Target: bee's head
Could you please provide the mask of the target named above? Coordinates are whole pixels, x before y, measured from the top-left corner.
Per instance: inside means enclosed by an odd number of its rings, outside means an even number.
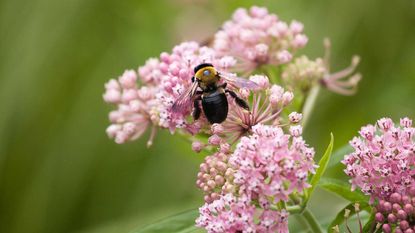
[[[201,64],[200,64],[194,68],[194,78],[198,81],[206,83],[211,83],[217,81],[217,72],[213,65],[209,63],[203,63]]]

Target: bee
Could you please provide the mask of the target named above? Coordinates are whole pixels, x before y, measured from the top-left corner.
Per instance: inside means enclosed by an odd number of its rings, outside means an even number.
[[[216,70],[212,64],[208,63],[203,63],[194,67],[194,75],[191,79],[193,84],[185,91],[182,93],[172,106],[172,110],[175,112],[182,112],[188,109],[193,104],[193,113],[192,113],[194,120],[198,120],[201,114],[200,101],[202,106],[204,114],[209,122],[212,124],[216,123],[220,123],[226,120],[229,108],[226,94],[229,94],[235,101],[237,105],[244,109],[249,110],[248,104],[233,91],[227,88],[228,85],[234,88],[240,88],[255,89],[259,87],[256,83],[246,79],[236,77],[232,74],[221,73]],[[224,82],[220,83],[221,79]]]

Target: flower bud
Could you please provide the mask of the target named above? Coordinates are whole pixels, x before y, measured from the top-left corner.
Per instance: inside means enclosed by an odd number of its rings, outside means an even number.
[[[244,99],[248,98],[250,94],[250,90],[246,88],[241,88],[239,91],[240,97]]]
[[[277,55],[277,60],[278,60],[280,64],[284,64],[290,62],[292,58],[292,54],[286,50],[284,50],[280,52]]]
[[[213,135],[208,138],[208,143],[212,145],[216,145],[215,146],[220,144],[222,140],[221,137],[220,137],[216,134]]]
[[[269,84],[270,84],[269,81],[268,77],[263,75],[252,75],[254,76],[250,76],[249,80],[257,84],[261,89],[265,89],[268,88]]]
[[[401,209],[401,211],[400,209],[397,213],[397,217],[402,220],[406,219],[407,217],[407,215],[405,211]]]
[[[199,153],[203,148],[204,146],[200,141],[196,141],[192,143],[192,150],[196,152],[197,153]]]
[[[389,224],[383,224],[382,227],[383,232],[388,233],[392,232],[391,231],[391,228]]]
[[[212,134],[222,134],[224,130],[223,126],[221,124],[215,123],[211,126],[211,130]]]
[[[134,88],[137,84],[136,85],[137,76],[136,72],[133,70],[126,70],[123,74],[119,79],[119,81],[122,87],[127,89],[130,88]]]
[[[397,220],[397,218],[394,214],[390,213],[387,218],[389,223],[395,223]]]
[[[288,91],[284,93],[282,97],[282,102],[284,106],[288,106],[286,105],[290,104],[294,97],[294,94],[291,92]]]
[[[404,220],[399,223],[399,227],[403,230],[405,230],[409,228],[409,223],[405,220]]]
[[[375,220],[378,222],[383,222],[384,221],[384,217],[382,213],[378,212],[375,214]]]

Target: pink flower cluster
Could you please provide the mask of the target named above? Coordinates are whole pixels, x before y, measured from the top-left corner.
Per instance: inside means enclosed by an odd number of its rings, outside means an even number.
[[[139,78],[134,70],[128,70],[116,80],[112,79],[105,85],[106,91],[103,96],[104,100],[108,103],[116,105],[117,109],[109,114],[111,124],[106,131],[110,138],[114,138],[117,143],[124,143],[127,141],[134,140],[142,135],[150,124],[163,128],[168,128],[172,133],[177,128],[183,128],[188,132],[192,134],[196,133],[207,122],[203,118],[197,122],[191,122],[187,119],[191,112],[191,106],[183,112],[172,112],[171,107],[180,94],[185,91],[192,83],[191,78],[193,75],[193,68],[199,64],[205,62],[212,63],[218,70],[225,71],[237,62],[231,57],[227,56],[219,57],[213,49],[206,47],[201,47],[195,42],[185,42],[173,48],[172,54],[162,53],[159,59],[152,58],[148,60],[144,66],[140,67],[138,71]],[[138,77],[143,85],[141,87],[137,85]],[[151,143],[156,128],[154,128],[149,144]]]
[[[198,175],[197,185],[206,192],[206,204],[200,208],[200,216],[197,220],[197,225],[206,229],[211,232],[288,232],[287,218],[289,214],[283,209],[277,209],[278,203],[289,201],[288,196],[295,192],[301,192],[308,187],[307,178],[309,174],[314,172],[315,166],[313,159],[314,149],[307,146],[301,136],[302,130],[300,125],[290,126],[291,135],[285,134],[280,127],[258,124],[252,128],[252,135],[243,137],[237,145],[235,151],[231,154],[216,153],[206,158]],[[294,113],[290,115],[296,121],[300,119],[302,115]]]
[[[146,131],[147,127],[153,123],[153,120],[151,112],[156,103],[155,98],[155,88],[150,86],[144,86],[139,88],[137,84],[137,75],[135,71],[131,70],[128,70],[116,80],[112,79],[105,85],[106,91],[103,97],[106,102],[116,105],[117,109],[109,113],[109,117],[112,124],[107,129],[107,134],[118,143],[123,143],[127,141],[133,140],[141,136]],[[148,144],[152,144],[152,136],[148,142]]]
[[[314,154],[314,149],[307,146],[301,135],[302,131],[300,126],[291,126],[291,135],[285,134],[280,127],[267,126],[259,124],[253,127],[253,134],[242,138],[235,151],[229,159],[229,163],[234,167],[236,171],[234,175],[234,184],[239,186],[240,192],[242,191],[253,198],[257,199],[261,207],[266,209],[275,204],[281,201],[289,201],[289,195],[295,192],[301,193],[305,188],[309,187],[307,180],[309,174],[315,172],[315,165],[313,160]]]
[[[229,193],[210,203],[207,203],[199,209],[201,215],[196,221],[197,226],[205,228],[208,233],[235,233],[239,232],[250,233],[270,233],[274,232],[283,233],[288,233],[288,213],[284,210],[279,211],[273,210],[259,210],[251,201],[249,197],[244,195],[236,198],[234,195]]]
[[[215,35],[214,48],[221,54],[227,54],[236,57],[239,62],[238,67],[248,72],[252,71],[262,64],[267,64],[278,65],[287,63],[291,61],[293,52],[300,48],[304,47],[308,43],[308,39],[303,33],[303,24],[293,20],[289,25],[285,22],[280,20],[276,14],[270,14],[266,8],[254,6],[248,10],[243,8],[237,9],[233,15],[232,19],[224,23],[221,30]]]
[[[376,125],[369,125],[362,127],[359,132],[361,137],[355,137],[350,142],[355,151],[345,156],[343,162],[346,166],[345,173],[351,177],[352,190],[358,187],[366,194],[371,196],[371,200],[378,199],[385,199],[395,192],[403,195],[407,194],[410,189],[415,186],[414,178],[415,172],[415,160],[415,144],[414,140],[415,128],[412,127],[412,121],[408,118],[402,118],[399,125],[395,125],[390,118],[383,118],[378,120]]]

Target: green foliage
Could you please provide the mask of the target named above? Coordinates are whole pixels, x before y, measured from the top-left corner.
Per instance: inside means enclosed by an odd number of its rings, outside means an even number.
[[[198,215],[198,210],[191,210],[167,218],[153,224],[147,226],[138,230],[133,231],[130,233],[167,233],[165,232],[174,233],[187,233],[201,231],[200,229],[195,227],[195,220]]]
[[[351,189],[349,183],[339,180],[327,178],[322,178],[318,184],[318,186],[328,191],[336,194],[349,201],[363,203],[361,202],[367,203],[369,199],[369,197],[364,195],[361,191],[357,190],[351,191]]]
[[[306,190],[305,195],[306,193],[305,204],[307,203],[309,198],[312,194],[324,173],[330,160],[331,154],[332,154],[334,139],[333,134],[331,134],[331,137],[330,142],[325,152],[321,158],[318,164],[319,167],[317,168],[316,172],[311,178],[310,184],[311,186],[310,188]]]
[[[349,180],[349,178],[344,174],[345,165],[341,163],[345,155],[350,153],[354,150],[353,149],[349,144],[347,144],[334,151],[332,157],[328,165],[325,176],[334,178],[340,180],[340,179],[344,181]]]

